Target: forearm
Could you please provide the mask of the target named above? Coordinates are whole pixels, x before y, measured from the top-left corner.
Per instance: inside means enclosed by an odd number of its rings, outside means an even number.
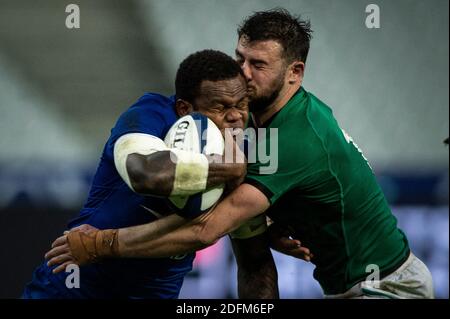
[[[213,244],[222,236],[238,228],[242,222],[263,212],[268,206],[267,200],[262,193],[258,196],[258,190],[250,185],[244,184],[223,200],[212,210],[191,221],[174,214],[160,219],[151,223],[122,229],[99,230],[94,228],[87,232],[81,230],[73,231],[61,238],[50,253],[49,258],[63,254],[68,251],[71,258],[81,265],[103,258],[125,257],[144,258],[166,257],[194,251]],[[53,258],[55,264],[60,263],[60,258]]]
[[[259,205],[254,202],[248,201],[248,195],[245,190],[250,186],[246,185],[235,191],[229,196],[218,204],[215,208],[184,224],[182,218],[176,215],[166,217],[151,223],[128,228],[120,229],[118,237],[120,257],[164,257],[176,255],[194,251],[208,246],[213,244],[223,236],[239,227],[244,221],[256,215],[262,211],[268,206],[265,198],[262,204]],[[244,201],[248,204],[241,206],[236,203],[243,202]]]
[[[208,155],[184,150],[175,147],[169,148],[162,139],[148,134],[134,133],[129,133],[118,138],[114,145],[114,163],[117,171],[127,185],[135,192],[146,195],[171,196],[189,196],[213,187],[223,184],[236,185],[235,180],[242,180],[246,172],[245,158],[233,142],[232,147],[226,147],[233,150],[231,154],[236,153],[236,159],[237,163],[233,163],[233,155],[231,159],[224,155],[212,154]],[[233,141],[233,138],[227,140]]]
[[[142,194],[163,196],[178,195],[191,195],[209,188],[224,184],[230,181],[238,179],[244,176],[246,168],[244,163],[224,163],[222,156],[215,155],[191,154],[187,152],[178,151],[175,154],[170,151],[161,151],[149,155],[129,154],[127,161],[127,169],[132,186],[135,191]]]
[[[83,225],[76,227],[66,234],[60,237],[52,244],[52,248],[45,256],[49,259],[48,266],[59,265],[53,272],[61,272],[68,263],[75,263],[81,266],[107,258],[157,258],[168,257],[188,253],[206,247],[205,243],[198,239],[196,231],[198,226],[191,223],[187,224],[185,219],[176,215],[170,215],[154,222],[138,226],[119,229],[111,229],[101,230],[89,225]]]
[[[180,220],[177,228],[175,222],[168,227],[160,227],[164,218],[155,222],[138,226],[119,229],[118,238],[118,247],[119,257],[136,258],[160,258],[189,253],[208,246],[199,240],[198,235],[198,225],[191,222],[183,225],[183,221]],[[165,218],[171,217],[174,220],[183,218],[173,215]]]

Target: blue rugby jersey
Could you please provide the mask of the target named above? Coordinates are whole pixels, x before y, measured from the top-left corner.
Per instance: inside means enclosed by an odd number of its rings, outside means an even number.
[[[136,194],[126,185],[115,168],[113,151],[114,145],[118,138],[125,134],[132,133],[143,133],[153,135],[163,140],[167,132],[177,119],[174,107],[175,103],[174,97],[167,97],[157,94],[147,93],[125,112],[119,118],[105,146],[86,202],[80,212],[78,217],[69,222],[68,229],[72,228],[82,224],[89,224],[100,229],[119,228],[143,224],[156,220],[158,215],[165,215],[173,210],[167,205],[167,199]],[[105,260],[100,263],[80,267],[80,288],[68,289],[65,284],[67,273],[52,274],[50,269],[45,262],[34,271],[32,281],[26,286],[23,298],[174,298],[178,297],[185,274],[191,270],[195,254],[190,254],[184,257],[149,259],[113,259]]]

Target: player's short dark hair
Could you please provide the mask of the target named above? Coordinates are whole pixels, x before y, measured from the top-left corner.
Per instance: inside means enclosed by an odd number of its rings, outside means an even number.
[[[286,10],[282,8],[276,8],[271,10],[256,12],[245,19],[238,29],[238,34],[239,38],[243,37],[247,38],[249,42],[264,40],[274,40],[280,43],[284,49],[283,56],[288,63],[298,60],[306,62],[312,36],[312,31],[310,27],[310,22],[306,20],[301,20],[299,16],[293,16]]]
[[[242,71],[238,63],[233,58],[222,52],[214,50],[203,50],[189,55],[180,65],[177,72],[175,82],[176,98],[185,100],[192,103],[197,95],[198,96],[200,88],[202,82],[207,80],[212,81],[228,80],[236,77],[240,74],[243,75]]]

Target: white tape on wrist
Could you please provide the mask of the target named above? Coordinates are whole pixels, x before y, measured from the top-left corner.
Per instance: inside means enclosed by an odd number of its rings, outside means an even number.
[[[205,190],[207,183],[209,164],[207,157],[203,154],[190,152],[174,148],[170,151],[176,155],[176,167],[174,184],[171,195],[182,196],[191,195]]]

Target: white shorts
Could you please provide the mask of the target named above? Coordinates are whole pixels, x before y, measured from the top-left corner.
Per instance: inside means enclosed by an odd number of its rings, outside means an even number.
[[[397,270],[378,281],[364,281],[357,284],[344,293],[335,295],[325,295],[324,298],[339,298],[362,299],[423,299],[430,299],[434,298],[434,293],[431,273],[423,262],[413,254],[411,252],[408,258]]]

